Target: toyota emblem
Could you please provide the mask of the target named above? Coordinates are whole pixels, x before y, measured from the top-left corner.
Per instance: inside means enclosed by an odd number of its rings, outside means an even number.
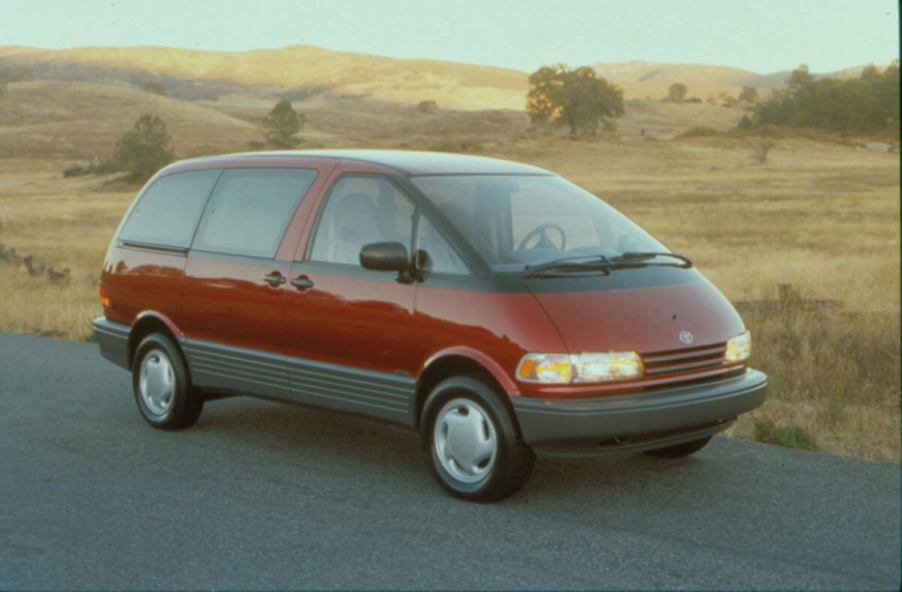
[[[694,339],[694,335],[689,331],[683,331],[679,332],[679,338],[681,342],[688,345],[693,343]]]

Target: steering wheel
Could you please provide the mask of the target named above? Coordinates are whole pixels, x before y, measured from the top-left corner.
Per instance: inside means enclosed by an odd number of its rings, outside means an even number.
[[[543,248],[544,249],[556,249],[562,251],[566,251],[566,236],[565,232],[559,225],[550,223],[543,223],[530,230],[523,238],[518,245],[517,250],[523,250],[528,242],[535,236],[539,236],[540,240],[533,246],[529,249]],[[554,230],[560,235],[560,247],[556,247],[548,235],[548,230]]]

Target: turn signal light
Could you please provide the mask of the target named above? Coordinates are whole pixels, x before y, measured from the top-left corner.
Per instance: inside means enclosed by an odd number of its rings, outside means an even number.
[[[105,309],[111,308],[111,300],[104,285],[101,285],[99,289],[100,305]]]

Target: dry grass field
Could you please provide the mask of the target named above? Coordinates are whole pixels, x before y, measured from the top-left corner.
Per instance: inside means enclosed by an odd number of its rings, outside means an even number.
[[[528,162],[557,171],[614,204],[676,251],[687,255],[739,308],[756,341],[753,363],[772,377],[768,404],[730,429],[735,435],[877,460],[900,462],[900,232],[898,155],[869,152],[846,143],[794,138],[776,139],[765,165],[751,158],[761,138],[724,135],[709,138],[677,139],[678,132],[701,123],[723,129],[731,128],[742,112],[708,105],[667,105],[653,101],[630,105],[618,133],[588,143],[528,132],[523,112],[509,111],[416,113],[411,107],[349,101],[295,103],[309,120],[302,133],[306,146],[407,148],[460,150]],[[57,268],[70,267],[70,283],[57,284],[0,261],[0,330],[46,334],[67,339],[89,339],[89,320],[99,312],[95,283],[109,238],[137,190],[108,175],[64,179],[60,172],[70,162],[109,148],[143,110],[158,111],[171,126],[179,154],[247,150],[247,140],[263,137],[256,122],[273,103],[250,97],[233,97],[201,104],[64,83],[15,83],[0,110],[0,242]],[[838,301],[833,308],[816,311],[794,300],[781,306],[753,301],[776,301],[778,284],[791,284],[801,298]],[[100,93],[111,103],[103,108],[75,107],[74,98]]]

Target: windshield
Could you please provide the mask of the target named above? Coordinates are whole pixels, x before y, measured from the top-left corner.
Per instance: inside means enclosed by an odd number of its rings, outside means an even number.
[[[557,176],[525,176],[454,175],[413,177],[411,181],[449,220],[496,272],[516,271],[564,257],[587,255],[619,256],[625,253],[641,251],[667,251],[665,247],[634,223],[597,197]]]

